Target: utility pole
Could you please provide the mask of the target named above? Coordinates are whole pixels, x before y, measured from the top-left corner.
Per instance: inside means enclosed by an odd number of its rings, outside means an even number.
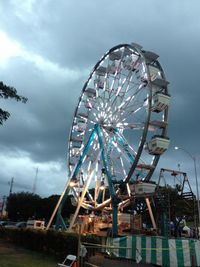
[[[12,193],[12,192],[14,181],[14,177],[12,177],[11,180],[12,181],[8,183],[10,184],[9,197]]]
[[[6,196],[3,196],[3,200],[2,211],[2,216],[4,216],[6,208]]]
[[[33,186],[33,194],[35,194],[36,190],[37,180],[38,172],[38,168],[36,168],[36,173]]]

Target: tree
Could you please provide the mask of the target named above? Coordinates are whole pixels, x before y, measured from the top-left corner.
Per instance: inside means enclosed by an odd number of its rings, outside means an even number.
[[[14,99],[17,101],[21,101],[22,103],[26,103],[28,99],[25,97],[21,96],[17,94],[17,90],[13,87],[8,86],[6,85],[2,82],[0,82],[0,98],[7,99],[9,98]],[[4,121],[5,121],[9,118],[10,114],[9,112],[0,108],[0,124],[2,125]]]
[[[41,198],[39,195],[27,192],[21,192],[17,193],[14,193],[9,196],[7,200],[7,207],[8,215],[9,219],[14,220],[12,221],[26,220],[30,217],[34,217],[36,219],[44,219],[47,221],[49,220],[58,201],[59,197],[59,195],[53,195],[46,198]],[[65,203],[63,207],[63,214],[64,218],[69,218],[71,214],[75,212],[76,207],[73,206],[71,202],[71,195],[68,195]]]
[[[26,220],[30,217],[34,217],[40,219],[38,218],[40,211],[39,213],[41,202],[41,197],[35,194],[27,192],[22,192],[18,193],[15,193],[10,195],[7,200],[7,208],[9,220],[10,219],[15,221],[20,220]]]
[[[60,196],[58,195],[52,195],[46,198],[42,198],[41,200],[41,204],[40,206],[39,213],[40,217],[45,218],[46,221],[50,221],[49,220],[55,208]],[[72,195],[68,195],[65,202],[63,206],[62,212],[63,218],[69,218],[71,214],[73,214],[75,211],[76,207],[73,206],[71,202]]]

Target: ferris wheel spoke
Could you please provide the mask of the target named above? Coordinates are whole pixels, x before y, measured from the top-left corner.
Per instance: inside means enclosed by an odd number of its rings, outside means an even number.
[[[127,105],[126,107],[124,106],[122,107],[121,105],[120,109],[116,110],[114,110],[113,114],[112,112],[112,116],[116,116],[114,115],[118,114],[119,120],[120,118],[123,123],[124,121],[125,120],[132,114],[139,112],[142,108],[146,107],[146,102],[141,102],[143,103],[139,103],[136,105],[137,104],[133,105]]]
[[[120,94],[122,98],[122,100],[124,100],[123,98],[125,98],[127,93],[138,84],[139,85],[138,81],[137,83],[133,81],[132,82],[133,76],[132,70],[131,69],[124,79],[122,85],[121,84],[119,88],[117,88],[117,91],[116,96]],[[122,90],[123,88],[124,90],[124,91]],[[126,88],[125,86],[126,84]]]
[[[123,108],[125,109],[133,100],[136,96],[143,88],[145,84],[141,83],[143,84],[140,84],[135,92],[134,92],[132,96],[128,96],[122,103],[118,108],[119,108],[119,113],[122,107]]]
[[[121,73],[122,78],[123,76],[125,77],[123,81],[121,86],[120,87],[118,83],[118,86],[116,95],[118,95],[126,83],[127,82],[128,82],[127,87],[127,88],[124,93],[124,95],[127,91],[129,86],[129,82],[130,83],[133,76],[132,73],[133,75],[133,71],[134,65],[136,65],[138,61],[139,57],[138,57],[133,65],[133,68],[130,68],[128,72],[128,74],[125,74],[127,75]],[[110,96],[111,98],[111,95]]]
[[[114,104],[117,97],[124,88],[125,85],[128,81],[127,87],[128,87],[132,77],[132,75],[131,70],[127,76],[125,76],[125,78],[123,80],[122,84],[119,84],[119,79],[118,81],[118,85],[116,93],[113,89],[113,93],[111,90],[110,98],[112,98],[114,95],[114,99],[112,103],[111,104],[112,107],[113,105]]]
[[[130,163],[130,159],[123,150],[124,149],[120,148],[117,142],[116,135],[112,133],[111,135],[107,130],[108,129],[102,128],[105,134],[105,135],[109,137],[108,140],[109,138],[109,146],[108,146],[112,152],[110,151],[108,151],[108,155],[110,153],[114,153],[115,155],[119,155],[117,154],[121,155],[123,154],[127,161],[128,162]]]
[[[128,75],[124,75],[124,78],[122,84],[120,84],[121,78],[122,76],[123,78],[123,75],[121,71],[117,73],[116,72],[116,76],[115,74],[114,76],[109,92],[110,90],[109,98],[113,98],[111,97],[116,96],[119,94],[123,87],[129,77],[129,75],[127,76]],[[117,80],[117,90],[114,89],[114,86],[116,83]],[[119,66],[121,64],[120,62]]]
[[[145,105],[141,105],[139,106],[134,110],[132,110],[126,113],[126,119],[127,119],[132,115],[140,111],[144,106]]]
[[[115,148],[115,149],[119,154],[118,158],[119,157],[123,155],[124,158],[128,164],[132,164],[133,160],[133,157],[130,157],[130,155],[128,155],[127,151],[125,151],[124,147],[119,146],[118,143],[113,141],[114,142],[112,142]]]
[[[143,84],[140,84],[132,95],[130,98],[130,96],[124,101],[124,105],[121,106],[124,106],[126,108],[133,100],[133,98],[134,100],[136,96],[144,87],[145,86],[147,85],[145,83],[141,83]]]
[[[120,161],[122,168],[124,176],[125,178],[127,175],[124,165],[121,155],[120,157]]]
[[[120,92],[121,88],[122,89],[121,85],[117,90],[116,95],[114,92],[112,96],[111,95],[111,100],[112,100],[110,105],[111,107],[115,107],[116,106],[117,108],[118,104],[119,103],[116,103],[119,98],[120,102],[123,102],[124,100],[125,94],[121,93]],[[113,96],[113,101],[112,99]]]
[[[122,115],[126,117],[126,120],[130,115],[135,114],[143,109],[143,111],[145,106],[146,108],[146,104],[144,103],[138,103],[137,105],[133,106],[129,106],[125,109],[123,109],[122,114]]]
[[[137,151],[135,150],[134,149],[128,142],[124,136],[123,134],[118,131],[117,130],[116,134],[118,137],[119,145],[123,147],[124,148],[125,148],[127,154],[130,153],[132,157],[132,154],[134,158],[137,154]],[[145,164],[145,160],[141,159],[143,158],[141,156],[140,161]],[[121,139],[121,143],[120,141]],[[133,158],[132,160],[134,160]],[[130,158],[130,155],[129,156]]]
[[[119,84],[120,74],[121,73],[115,73],[115,74],[111,82],[111,84],[109,90],[109,97],[113,96],[112,95],[115,91],[114,87],[117,81]]]
[[[125,97],[126,94],[138,84],[139,86],[139,82],[135,83],[137,82],[132,81],[133,77],[133,72],[132,67],[129,71],[129,72],[125,80],[124,81],[124,85],[126,81],[127,82],[128,82],[127,86],[124,92],[122,92],[123,97]],[[140,58],[138,58],[135,63],[135,65],[138,63],[139,59]],[[131,85],[133,86],[130,86]]]
[[[70,135],[69,154],[68,159],[69,171],[74,173],[72,168],[77,169],[76,174],[78,179],[83,171],[82,187],[89,182],[88,177],[95,180],[90,186],[95,186],[94,195],[90,193],[89,186],[85,189],[86,199],[82,198],[82,206],[89,209],[102,209],[111,203],[111,194],[103,198],[100,189],[101,182],[105,182],[105,186],[112,187],[109,179],[114,179],[118,182],[122,179],[127,185],[127,193],[130,198],[131,194],[128,182],[131,177],[135,179],[138,174],[145,179],[150,179],[159,157],[143,148],[145,143],[149,144],[153,134],[150,130],[150,118],[159,123],[153,126],[157,134],[161,136],[166,136],[168,109],[168,104],[165,105],[165,109],[160,108],[162,103],[155,104],[154,110],[149,108],[154,104],[154,98],[157,94],[164,94],[158,97],[158,103],[167,91],[167,83],[152,80],[155,76],[161,80],[165,77],[161,67],[155,58],[147,58],[146,54],[151,56],[138,46],[134,44],[130,45],[120,45],[111,49],[98,61],[85,84],[76,109]],[[75,188],[77,198],[80,198],[80,192],[83,192],[83,188],[79,190]],[[117,186],[113,188],[114,194],[120,190]],[[161,121],[165,121],[165,126],[161,127],[156,127],[161,125]],[[94,130],[95,135],[92,140],[89,139]],[[75,167],[81,162],[81,169]],[[111,176],[108,180],[106,175]],[[102,155],[98,158],[99,153]]]

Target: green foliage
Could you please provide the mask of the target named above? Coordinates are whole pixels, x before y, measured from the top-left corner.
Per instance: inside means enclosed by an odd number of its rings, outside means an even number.
[[[60,232],[52,230],[44,231],[45,230],[22,229],[12,229],[0,228],[0,238],[2,238],[10,241],[18,246],[23,246],[23,247],[34,251],[43,252],[54,256],[57,258],[65,258],[66,254],[70,254],[77,255],[78,241],[78,235],[72,233]],[[95,236],[91,235],[81,237],[82,242],[93,243],[99,243],[99,239]]]
[[[59,258],[66,256],[66,252],[69,254],[76,254],[77,252],[78,237],[74,234],[70,234],[62,232],[57,232],[52,230],[46,231],[30,229],[5,229],[0,229],[0,237],[12,242],[13,243],[18,246],[21,246],[28,249],[35,251],[42,252],[53,255]]]
[[[19,192],[21,193],[16,193],[12,194],[8,197],[7,204],[7,208],[9,219],[15,221],[26,221],[29,217],[33,217],[36,219],[44,219],[47,221],[49,220],[56,205],[58,201],[59,197],[59,195],[53,195],[47,198],[41,198],[40,196],[27,192]],[[62,213],[64,218],[69,218],[71,214],[75,212],[75,208],[71,203],[71,196],[67,196],[67,198],[63,208],[63,212]]]
[[[35,194],[30,193],[26,192],[19,192],[21,193],[16,193],[12,194],[8,197],[7,204],[7,209],[9,216],[10,219],[14,221],[21,220],[27,220],[28,218],[37,216],[40,206],[41,197]]]
[[[54,258],[49,255],[47,255],[35,252],[25,249],[21,249],[17,248],[16,250],[16,246],[10,244],[10,242],[5,242],[5,240],[0,240],[0,266],[3,267],[39,267],[55,267],[57,262],[55,258]]]
[[[24,97],[17,94],[17,90],[13,87],[8,86],[6,85],[2,82],[0,82],[0,98],[7,99],[9,98],[14,99],[17,101],[22,101],[20,102],[25,103],[27,102],[27,98]],[[11,114],[7,111],[3,110],[0,107],[0,124],[2,125],[4,121],[8,119],[10,115]]]
[[[47,198],[40,198],[39,202],[39,206],[36,213],[35,212],[35,217],[38,218],[44,218],[45,220],[49,220],[50,216],[51,216],[56,205],[58,201],[59,197],[58,195],[53,195]]]
[[[190,199],[183,199],[185,198],[181,195],[180,190],[177,185],[177,187],[175,189],[170,187],[163,187],[160,191],[165,197],[169,202],[170,212],[171,220],[175,221],[177,219],[175,218],[180,218],[184,217],[188,220],[193,220],[194,214],[194,201]]]

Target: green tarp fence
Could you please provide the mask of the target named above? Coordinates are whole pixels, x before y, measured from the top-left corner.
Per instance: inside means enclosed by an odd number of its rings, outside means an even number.
[[[124,236],[126,237],[114,238],[108,238],[107,243],[107,251],[117,257],[135,260],[139,262],[141,259],[141,262],[155,264],[161,266],[168,267],[181,267],[196,266],[200,266],[200,241],[191,239],[168,239],[163,237],[151,236]]]

